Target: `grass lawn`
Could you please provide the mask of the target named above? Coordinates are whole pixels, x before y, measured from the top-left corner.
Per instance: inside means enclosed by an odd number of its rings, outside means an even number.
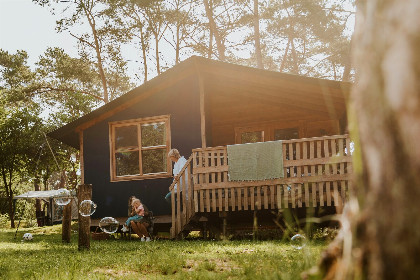
[[[50,227],[20,229],[15,240],[14,237],[15,229],[0,229],[0,279],[201,279],[300,279],[301,272],[316,264],[322,251],[325,247],[326,243],[313,243],[308,245],[301,250],[294,249],[288,242],[276,241],[178,241],[160,240],[146,243],[138,241],[119,240],[91,241],[91,250],[78,251],[77,242],[77,233],[72,233],[72,240],[70,244],[64,244],[61,240],[61,224]],[[22,237],[25,232],[33,233],[34,241],[21,242]]]

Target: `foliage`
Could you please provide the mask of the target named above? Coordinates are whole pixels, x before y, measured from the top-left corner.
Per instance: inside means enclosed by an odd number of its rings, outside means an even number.
[[[68,169],[76,173],[76,162],[69,160],[74,151],[60,143],[50,140],[48,147],[45,142],[46,138],[44,133],[51,129],[53,125],[57,126],[78,116],[89,111],[92,107],[88,101],[83,103],[83,95],[64,98],[65,95],[58,96],[53,94],[58,91],[42,91],[46,88],[50,89],[56,86],[62,88],[68,86],[65,80],[78,75],[70,68],[62,65],[81,61],[71,59],[58,49],[48,49],[46,55],[40,59],[39,67],[33,72],[27,64],[27,56],[25,52],[19,51],[14,55],[0,49],[0,72],[1,76],[0,103],[0,168],[2,196],[6,197],[8,201],[8,211],[12,227],[14,226],[14,215],[13,199],[14,195],[23,192],[22,186],[32,184],[35,177],[43,180],[45,189],[49,189],[46,183],[52,172]],[[60,110],[51,113],[55,122],[48,123],[40,116],[43,110],[48,104],[61,105]],[[46,57],[55,58],[47,63]],[[54,149],[55,159],[49,148]],[[66,113],[69,108],[74,110],[69,110],[72,115]],[[71,176],[73,185],[77,184]],[[86,76],[85,72],[82,76]],[[63,97],[60,101],[59,97]]]
[[[349,60],[350,39],[352,27],[350,23],[354,16],[353,0],[311,1],[269,0],[251,1],[192,0],[184,1],[176,0],[124,1],[108,0],[94,1],[84,0],[70,1],[66,4],[57,0],[37,0],[41,5],[49,4],[54,11],[61,10],[63,16],[58,22],[57,29],[61,32],[69,32],[80,41],[79,52],[93,62],[97,73],[101,73],[100,64],[103,68],[106,84],[110,86],[110,72],[120,74],[120,85],[124,84],[127,63],[136,64],[143,74],[143,78],[135,74],[138,80],[148,81],[151,71],[156,75],[178,63],[191,55],[196,55],[255,67],[259,59],[258,67],[278,71],[338,80],[347,79],[350,65]],[[120,52],[127,46],[138,46],[139,52],[137,59],[123,57]],[[84,25],[89,32],[82,34],[75,34],[75,30]]]
[[[8,228],[9,226],[10,221],[8,215],[6,214],[0,214],[0,228]]]
[[[206,241],[173,241],[161,240],[145,243],[137,240],[131,241],[121,239],[102,241],[91,241],[91,249],[87,251],[77,251],[77,235],[73,234],[71,244],[65,244],[61,242],[60,225],[50,227],[36,228],[18,232],[17,239],[13,239],[14,231],[8,230],[0,230],[0,237],[3,241],[0,245],[0,273],[8,279],[32,278],[41,279],[163,279],[176,279],[300,279],[300,273],[317,262],[321,250],[325,247],[325,243],[313,243],[301,250],[294,250],[288,242],[272,241],[255,242],[245,241],[224,242]],[[26,231],[32,233],[34,238],[33,242],[20,242],[21,238]],[[71,229],[76,230],[75,223]]]

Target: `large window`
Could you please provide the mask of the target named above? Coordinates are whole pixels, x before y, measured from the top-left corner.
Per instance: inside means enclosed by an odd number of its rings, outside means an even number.
[[[302,131],[303,126],[302,122],[288,122],[278,123],[274,122],[272,123],[263,123],[263,124],[246,127],[239,127],[235,128],[235,143],[238,144],[251,143],[269,141],[278,140],[282,140],[297,139],[303,134]]]
[[[169,116],[161,116],[157,117],[123,121],[110,123],[110,142],[111,164],[111,181],[130,180],[170,176],[171,171],[171,163],[167,157],[170,147],[170,131]]]

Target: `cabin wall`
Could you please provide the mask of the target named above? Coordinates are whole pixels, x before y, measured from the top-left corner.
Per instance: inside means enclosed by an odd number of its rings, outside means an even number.
[[[107,216],[119,217],[127,215],[128,198],[133,195],[141,199],[144,204],[157,215],[165,215],[171,212],[170,206],[164,199],[173,178],[165,178],[110,182],[110,175],[109,122],[163,115],[170,115],[171,137],[171,146],[178,149],[183,156],[188,159],[193,148],[201,147],[200,114],[198,87],[197,79],[192,76],[181,81],[170,88],[152,95],[152,96],[105,120],[89,128],[84,131],[84,155],[85,183],[93,185],[93,195],[92,200],[99,205],[93,218],[101,218]]]

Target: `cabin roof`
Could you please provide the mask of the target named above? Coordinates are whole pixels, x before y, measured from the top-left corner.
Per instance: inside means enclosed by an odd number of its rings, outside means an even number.
[[[202,78],[206,93],[220,92],[224,90],[227,95],[233,87],[244,89],[250,89],[264,98],[272,98],[279,95],[291,106],[295,103],[299,105],[309,97],[325,100],[325,96],[314,96],[313,92],[326,92],[332,102],[337,103],[345,110],[345,97],[343,93],[349,91],[350,83],[301,76],[259,69],[217,61],[196,56],[192,56],[163,73],[93,111],[49,133],[49,136],[78,149],[79,145],[79,132],[147,98],[155,93],[172,86],[178,82],[192,75]]]

